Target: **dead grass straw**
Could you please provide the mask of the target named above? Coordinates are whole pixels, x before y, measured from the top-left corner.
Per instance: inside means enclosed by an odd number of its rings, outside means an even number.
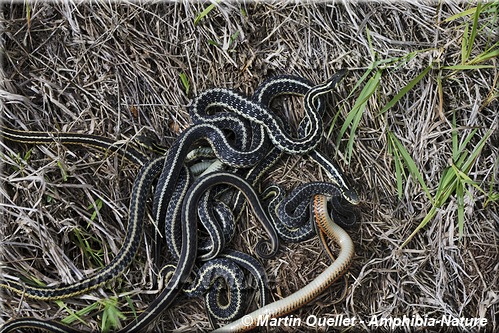
[[[89,132],[120,140],[131,140],[143,134],[167,146],[190,122],[187,111],[191,98],[209,87],[229,87],[251,95],[259,83],[271,76],[285,73],[301,75],[319,84],[343,67],[351,70],[336,92],[325,119],[327,129],[332,126],[332,135],[324,140],[321,149],[332,155],[357,186],[362,202],[359,228],[350,231],[356,247],[356,259],[345,279],[334,284],[325,294],[292,315],[305,319],[309,315],[332,317],[341,314],[366,320],[354,328],[369,331],[371,318],[429,317],[485,317],[489,323],[479,331],[498,331],[498,223],[497,201],[484,204],[488,197],[471,186],[472,197],[466,198],[464,236],[458,238],[455,196],[439,209],[435,218],[403,249],[398,248],[429,211],[431,204],[414,178],[408,175],[399,198],[393,156],[388,150],[387,131],[393,132],[407,149],[432,193],[436,191],[439,179],[452,158],[452,117],[455,113],[461,139],[475,128],[479,129],[471,147],[491,128],[496,128],[468,176],[489,194],[498,192],[497,58],[482,63],[496,67],[439,72],[438,67],[461,64],[462,42],[470,15],[446,23],[442,20],[474,7],[468,3],[419,1],[416,5],[402,2],[327,3],[271,2],[223,2],[200,19],[199,15],[209,4],[185,2],[33,2],[2,4],[3,78],[0,89],[2,120],[6,125],[25,130]],[[2,273],[6,275],[24,275],[51,284],[74,282],[109,262],[118,252],[126,228],[130,190],[137,168],[115,157],[59,145],[31,147],[1,144]],[[98,291],[59,303],[27,300],[8,292],[1,293],[1,321],[27,316],[60,320],[90,304],[114,297],[129,321],[133,316],[127,300],[140,312],[152,299],[151,237],[154,231],[149,224],[139,253],[126,274]],[[279,257],[266,263],[274,300],[300,288],[322,271],[329,261],[316,239],[302,244],[284,244]],[[374,95],[369,98],[357,128],[349,165],[344,158],[348,132],[335,148],[339,128],[353,106],[359,93],[349,94],[364,72],[378,60],[406,57],[413,52],[415,56],[386,66]],[[207,331],[210,327],[200,302],[183,300],[166,311],[155,331]],[[288,189],[301,182],[324,179],[319,169],[302,158],[287,158],[265,180],[281,181]],[[493,14],[480,15],[480,30],[470,54],[475,57],[495,42],[489,22]],[[435,67],[389,111],[379,115],[384,105],[431,63]],[[240,226],[241,237],[234,243],[249,251],[263,233],[253,222]],[[102,306],[72,324],[87,330],[97,330],[101,324]],[[433,326],[430,332],[468,331],[462,327]],[[443,73],[441,95],[436,80]],[[339,107],[338,122],[331,124]],[[337,302],[346,286],[346,297]],[[379,331],[393,331],[388,327],[379,327]]]

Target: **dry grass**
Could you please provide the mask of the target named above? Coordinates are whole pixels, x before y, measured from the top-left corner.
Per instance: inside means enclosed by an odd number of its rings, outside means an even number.
[[[416,6],[401,2],[350,4],[298,4],[275,1],[262,3],[224,2],[194,25],[195,19],[208,5],[200,3],[139,2],[2,4],[3,80],[0,90],[3,123],[20,129],[74,131],[104,135],[116,139],[131,139],[144,134],[167,146],[189,123],[187,108],[192,97],[209,87],[230,87],[250,95],[261,81],[275,74],[287,73],[301,75],[319,84],[342,67],[351,71],[335,93],[336,100],[324,120],[329,127],[339,104],[343,106],[330,138],[321,147],[336,158],[356,186],[362,200],[360,226],[351,232],[356,248],[356,258],[347,276],[347,295],[338,302],[345,284],[341,279],[325,294],[295,313],[295,317],[344,315],[364,319],[422,315],[438,319],[445,315],[456,317],[485,317],[489,323],[480,331],[498,331],[498,202],[486,203],[487,195],[498,191],[498,159],[497,68],[439,71],[436,66],[388,112],[378,115],[383,106],[429,64],[452,65],[461,64],[461,43],[469,15],[446,23],[442,20],[472,7],[465,3],[420,1]],[[137,168],[117,158],[55,145],[32,148],[19,145],[2,145],[2,274],[30,276],[48,284],[71,283],[111,260],[119,249],[127,222],[129,193]],[[438,212],[435,218],[403,249],[398,248],[429,211],[432,205],[413,176],[404,182],[402,197],[398,197],[393,156],[388,152],[387,131],[394,132],[412,156],[432,194],[436,191],[442,173],[452,159],[452,114],[456,115],[459,138],[464,138],[474,127],[479,130],[470,143],[470,151],[490,127],[496,129],[468,174],[486,193],[469,186],[473,198],[466,197],[464,236],[459,238],[457,230],[457,203],[454,195]],[[113,283],[93,293],[56,303],[27,300],[8,292],[2,293],[1,321],[24,316],[61,319],[97,301],[118,296],[120,310],[132,318],[125,294],[139,311],[152,300],[151,241],[153,230],[149,223],[140,252],[128,272]],[[285,244],[278,258],[265,264],[275,300],[297,289],[323,270],[329,262],[316,239],[299,245]],[[380,86],[369,100],[358,127],[349,166],[343,158],[347,137],[335,148],[336,135],[359,93],[346,97],[374,60],[405,56],[416,51],[416,57],[405,63],[398,63],[384,70]],[[166,311],[156,330],[210,330],[200,302],[183,300]],[[285,180],[287,185],[323,177],[313,165],[297,157],[282,162],[268,178]],[[250,251],[261,230],[253,224],[241,226],[241,236],[235,243]],[[480,54],[494,41],[491,25],[478,33],[470,57]],[[96,309],[83,318],[82,329],[97,330],[102,314]],[[436,326],[431,331],[466,331],[468,329]],[[94,218],[91,207],[101,200],[104,206]],[[188,94],[180,78],[181,72],[190,80]],[[93,254],[87,253],[78,237],[86,239]],[[491,20],[491,14],[481,16],[479,23],[485,26]],[[438,75],[442,75],[442,95],[437,94]],[[373,329],[365,323],[355,327],[360,330]],[[497,66],[497,58],[482,63]]]

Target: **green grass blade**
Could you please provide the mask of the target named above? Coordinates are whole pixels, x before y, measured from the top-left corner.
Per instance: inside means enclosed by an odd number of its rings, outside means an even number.
[[[416,178],[422,187],[425,193],[430,200],[432,200],[432,198],[428,188],[416,164],[404,146],[392,132],[388,132],[389,138],[395,150],[397,150],[411,175]]]
[[[458,13],[443,20],[443,22],[449,22],[453,21],[462,17],[471,15],[475,13],[477,9],[477,7],[472,7],[474,8],[471,8],[462,12]]]
[[[69,325],[73,324],[76,320],[84,324],[87,323],[81,318],[88,315],[94,311],[98,310],[99,306],[100,305],[96,302],[91,304],[76,312],[74,312],[66,307],[67,306],[61,306],[64,308],[70,313],[70,315],[61,320],[61,323],[68,325]],[[62,305],[58,303],[64,303],[61,301],[55,301],[60,305]]]
[[[494,192],[492,191],[488,193],[487,199],[485,203],[484,202],[484,207],[487,207],[489,204],[494,203],[498,204],[497,203],[499,200],[499,192]]]
[[[336,144],[338,146],[347,129],[351,126],[349,140],[347,145],[346,158],[349,162],[352,155],[353,145],[356,131],[360,122],[363,113],[366,107],[368,100],[375,92],[379,84],[381,77],[381,73],[380,69],[366,84],[359,95],[352,109],[347,116],[340,130],[337,140]]]
[[[190,85],[189,80],[186,74],[184,73],[180,73],[179,75],[182,83],[184,87],[186,95],[188,95],[190,91]]]
[[[452,123],[453,128],[452,135],[452,159],[453,163],[457,165],[460,168],[468,156],[468,153],[465,151],[466,147],[478,130],[477,128],[473,129],[460,145],[458,144],[457,129],[455,115],[454,113]]]
[[[461,64],[465,64],[467,59],[466,55],[467,53],[467,49],[469,42],[468,37],[469,39],[468,31],[469,33],[469,24],[466,22],[464,26],[464,28],[461,45]]]
[[[196,17],[194,20],[194,25],[200,24],[198,23],[211,12],[211,11],[217,6],[213,3],[208,6],[198,15]],[[218,4],[221,1],[217,1]]]
[[[371,34],[369,29],[367,24],[366,26],[366,36],[368,44],[368,49],[369,47],[370,52],[373,56],[373,59],[371,60],[375,61],[376,55],[375,51],[374,50],[371,38]]]
[[[233,44],[234,42],[238,37],[240,32],[238,31],[237,31],[230,36],[229,46]]]
[[[405,247],[416,234],[427,225],[428,222],[433,218],[440,207],[446,202],[448,198],[455,190],[457,183],[457,179],[455,174],[450,167],[445,171],[437,190],[437,193],[433,202],[431,209],[422,221],[400,247],[401,248]]]
[[[93,208],[93,211],[91,215],[90,220],[93,221],[95,220],[98,214],[102,208],[103,207],[103,203],[102,199],[98,198],[86,208],[88,209],[86,210],[92,210]]]
[[[366,79],[373,70],[375,68],[372,66],[370,66],[357,82],[354,86],[352,90],[346,99],[349,99],[353,94]]]
[[[366,107],[366,104],[363,104],[363,105],[360,109],[355,112],[355,116],[353,120],[347,145],[345,153],[346,159],[348,162],[348,164],[350,164],[352,153],[353,155],[353,146],[355,137],[355,133],[357,129],[361,119]]]
[[[397,187],[397,191],[398,197],[400,200],[403,196],[403,180],[405,177],[404,169],[397,150],[393,146],[393,144],[389,137],[387,144],[387,149],[389,156],[393,156],[395,167],[395,172]]]
[[[452,130],[451,134],[452,144],[452,157],[453,161],[457,161],[457,160],[459,156],[459,150],[458,139],[457,130],[456,117],[455,112],[453,112],[452,121]]]
[[[419,82],[421,81],[432,68],[431,64],[430,66],[426,67],[416,78],[411,81],[403,88],[397,93],[395,97],[392,98],[383,108],[380,112],[380,115],[384,113],[392,107],[405,95]]]
[[[65,165],[59,160],[58,159],[57,164],[60,170],[61,174],[62,177],[64,182],[67,182],[68,178],[68,173],[67,173]]]
[[[372,71],[374,67],[372,66],[374,66],[372,63],[371,65],[357,82],[353,88],[351,90],[349,94],[345,99],[345,100],[349,100],[352,95],[356,92],[359,87],[365,80]],[[327,135],[328,139],[331,136],[334,126],[343,108],[344,107],[340,107],[338,111],[336,113],[333,119]],[[342,135],[340,135],[341,139]]]
[[[379,84],[381,76],[381,71],[377,71],[375,76],[368,80],[368,81],[359,95],[355,103],[344,122],[337,140],[337,145],[341,139],[348,128],[356,116],[356,113],[363,108],[366,104],[368,100],[374,93]]]
[[[458,212],[458,220],[459,238],[461,238],[463,234],[464,226],[464,186],[462,182],[458,180],[456,188],[456,196]]]
[[[464,229],[464,196],[465,184],[469,184],[477,188],[480,192],[485,193],[467,174],[470,171],[471,167],[483,148],[487,140],[493,132],[493,129],[490,129],[479,142],[471,154],[468,154],[464,149],[476,132],[475,130],[471,132],[457,150],[461,154],[467,157],[463,159],[461,155],[457,160],[463,162],[460,170],[457,165],[453,164],[448,168],[444,172],[439,183],[435,197],[432,201],[432,207],[421,223],[416,228],[401,246],[402,249],[434,216],[439,208],[445,203],[452,194],[456,194],[456,199],[458,203],[458,224],[460,236]],[[486,203],[488,203],[492,194],[492,202],[499,199],[499,194],[489,192],[489,196]]]
[[[137,319],[137,312],[134,305],[133,300],[129,297],[131,296],[125,295],[125,299],[127,300],[127,303],[133,314],[133,318],[136,319]]]
[[[476,57],[468,62],[468,65],[471,66],[474,64],[481,63],[491,59],[499,57],[499,48],[494,49],[483,52]],[[483,67],[477,66],[472,69],[479,68],[491,68],[483,64]],[[495,66],[493,65],[489,65],[493,68],[495,68]],[[497,43],[493,46],[497,47]]]
[[[439,209],[447,200],[452,193],[454,193],[457,183],[457,177],[453,169],[450,167],[445,170],[437,188],[437,191],[433,203]]]
[[[496,179],[496,175],[498,175],[499,161],[498,159],[495,164],[493,169],[491,182],[490,183],[488,191],[487,198],[486,202],[484,203],[484,207],[486,207],[491,203],[496,203],[499,199],[499,193],[494,191],[494,187],[497,181]]]
[[[102,314],[102,323],[101,328],[102,332],[108,332],[112,329],[120,328],[120,320],[125,320],[126,316],[121,312],[117,306],[118,302],[114,297],[110,299],[106,299],[101,302],[104,307]]]
[[[476,65],[468,64],[466,65],[459,65],[445,66],[441,67],[442,69],[447,70],[453,70],[457,71],[466,70],[473,70],[486,69],[495,68],[495,66],[491,65]],[[470,63],[477,63],[474,61],[475,59],[469,62]],[[499,56],[499,52],[498,50],[498,54]],[[481,62],[483,61],[478,61]]]
[[[33,148],[29,148],[31,149],[28,149],[23,157],[23,159],[26,163],[29,160],[32,154],[33,150]]]
[[[403,179],[405,175],[401,159],[396,149],[394,151],[394,158],[396,175],[397,187],[398,198],[401,199],[403,196]]]
[[[422,52],[427,52],[427,50],[417,50],[401,57],[394,57],[385,59],[377,60],[371,63],[367,69],[361,77],[350,91],[349,95],[344,100],[349,100],[350,98],[359,88],[362,85],[372,72],[375,68],[377,71],[375,75],[375,81],[377,81],[376,88],[379,84],[379,77],[385,69],[394,64],[399,64],[394,68],[397,69],[401,67]],[[341,107],[335,115],[332,122],[327,135],[328,139],[330,137],[334,127],[343,107]],[[363,101],[360,95],[356,101]],[[346,130],[345,128],[342,135],[341,133],[339,136],[341,139]],[[373,89],[368,87],[369,88],[364,87],[364,89]]]
[[[476,39],[478,26],[478,21],[481,10],[480,11],[481,5],[479,1],[474,14],[474,17],[472,27],[469,38],[468,39],[468,44],[466,48],[466,57],[464,62],[463,60],[463,63],[467,61],[471,55],[475,39]]]
[[[468,173],[471,168],[471,167],[485,145],[486,142],[493,132],[493,129],[489,129],[487,132],[481,139],[469,157],[463,164],[460,168],[463,172]]]
[[[432,207],[428,213],[423,220],[416,228],[400,247],[401,248],[405,247],[420,230],[424,228],[429,221],[435,216],[437,211],[437,207],[436,206],[432,206]]]
[[[457,166],[453,165],[451,166],[454,170],[454,171],[457,175],[458,176],[461,183],[473,186],[476,189],[483,194],[487,195],[486,194],[485,190],[484,190],[474,181],[466,174],[460,170]]]

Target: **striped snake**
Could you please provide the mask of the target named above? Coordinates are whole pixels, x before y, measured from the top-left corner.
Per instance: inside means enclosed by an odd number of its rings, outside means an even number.
[[[347,270],[352,260],[354,253],[354,246],[352,241],[348,234],[332,220],[329,214],[327,206],[327,197],[323,195],[316,195],[313,200],[314,220],[320,230],[340,245],[340,252],[335,260],[327,269],[301,289],[290,295],[282,299],[262,307],[247,315],[240,319],[213,331],[214,333],[237,332],[242,332],[247,331],[255,327],[262,318],[273,318],[285,315],[303,306],[311,301],[318,296]],[[327,244],[322,244],[327,247]]]
[[[159,224],[173,213],[181,217],[180,236],[168,236],[178,260],[167,281],[164,289],[146,310],[120,332],[141,332],[166,308],[175,300],[191,273],[198,254],[198,204],[206,191],[218,185],[223,184],[234,187],[245,197],[271,239],[259,242],[255,249],[261,258],[272,258],[277,252],[279,244],[276,226],[268,217],[253,187],[264,172],[268,170],[282,154],[307,154],[325,170],[336,189],[325,194],[341,194],[348,202],[358,204],[357,196],[333,163],[316,149],[323,132],[321,113],[325,105],[322,97],[333,89],[344,74],[343,70],[325,83],[314,87],[305,79],[289,76],[278,77],[267,81],[258,88],[252,100],[231,90],[215,88],[200,94],[192,103],[190,111],[194,125],[183,132],[166,153],[150,160],[136,148],[97,136],[72,133],[52,133],[21,131],[2,127],[1,136],[6,140],[32,144],[43,144],[57,141],[63,144],[74,144],[94,147],[110,153],[117,153],[132,162],[142,166],[134,183],[130,204],[130,216],[125,239],[118,253],[111,263],[96,273],[72,285],[42,288],[25,285],[13,280],[0,280],[1,286],[28,297],[46,300],[67,298],[94,289],[120,274],[126,269],[137,251],[142,233],[145,205],[154,180],[159,179],[154,192],[153,208],[155,223]],[[325,198],[322,194],[314,200],[314,218],[320,229],[344,245],[338,264],[333,263],[319,283],[321,288],[303,288],[298,296],[291,295],[290,299],[311,300],[345,270],[346,264],[350,260],[353,247],[345,241],[345,235],[330,219],[320,198]],[[183,166],[190,153],[200,142],[208,143],[214,156],[226,166],[247,170],[247,180],[230,172],[222,170],[202,175],[189,186],[180,187],[177,181],[182,174],[191,172]],[[269,106],[274,97],[284,94],[304,95],[305,116],[299,128],[299,137],[292,137],[281,119],[270,111]],[[18,328],[31,327],[57,332],[76,332],[74,330],[56,322],[26,318],[9,321],[1,328],[0,332],[9,332]],[[230,252],[229,256],[258,277],[257,281],[265,281],[265,276],[260,267],[243,256]],[[264,306],[259,310],[278,316],[295,309],[285,299]],[[210,264],[209,260],[200,275],[201,280],[207,275],[224,271],[226,259],[220,259]],[[209,257],[224,256],[219,227],[215,226],[213,232],[218,240],[212,242],[213,252]],[[231,305],[226,318],[233,319],[240,309],[234,310]],[[265,305],[265,285],[260,282],[259,290]],[[239,324],[236,320],[227,330],[238,329]],[[211,305],[218,296],[211,295],[207,300]],[[315,192],[302,190],[309,196]],[[296,228],[298,223],[292,224],[287,228]],[[232,139],[226,137],[227,132],[232,133]],[[269,147],[267,137],[272,143],[274,148]]]

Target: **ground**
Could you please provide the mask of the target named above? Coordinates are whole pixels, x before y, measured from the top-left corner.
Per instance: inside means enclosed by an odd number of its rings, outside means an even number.
[[[499,295],[498,280],[498,171],[497,2],[352,2],[294,3],[278,1],[272,2],[175,3],[163,2],[53,2],[2,3],[2,85],[0,89],[2,120],[6,126],[27,130],[73,132],[101,135],[124,142],[145,136],[167,147],[190,123],[187,106],[198,93],[213,87],[228,87],[250,96],[264,79],[280,74],[299,75],[319,84],[344,67],[350,72],[331,95],[324,121],[326,130],[320,149],[335,159],[360,194],[359,226],[349,231],[355,245],[355,258],[347,274],[311,303],[287,317],[302,319],[293,329],[308,332],[307,319],[355,318],[353,328],[362,331],[412,331],[421,318],[429,332],[497,331]],[[23,275],[50,284],[74,282],[110,261],[119,250],[127,223],[130,192],[138,167],[115,156],[105,156],[98,152],[55,144],[32,146],[2,143],[2,239],[2,275]],[[151,243],[155,228],[149,222],[139,251],[127,273],[94,292],[59,302],[30,300],[7,291],[1,294],[1,321],[26,316],[65,321],[77,328],[96,331],[111,324],[105,315],[123,314],[119,321],[124,325],[155,298]],[[298,244],[284,244],[277,258],[264,262],[271,285],[271,298],[276,300],[304,286],[331,263],[317,238]],[[210,331],[210,326],[200,300],[178,300],[153,327],[157,331]],[[279,182],[289,189],[302,182],[325,179],[321,170],[302,157],[288,157],[266,176],[262,183]],[[233,245],[250,253],[263,231],[247,212]],[[348,329],[348,321],[312,325],[315,331]],[[282,321],[280,326],[267,330],[292,331]],[[460,322],[483,317],[486,323]],[[300,118],[291,112],[292,122]]]

